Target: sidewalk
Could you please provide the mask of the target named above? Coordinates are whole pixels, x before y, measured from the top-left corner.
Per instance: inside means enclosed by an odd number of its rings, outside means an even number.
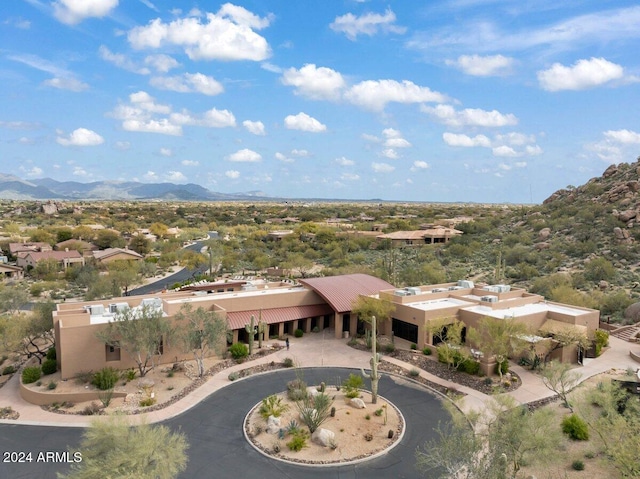
[[[230,384],[228,377],[231,372],[274,361],[279,362],[289,356],[297,367],[324,367],[369,368],[370,353],[349,347],[344,339],[334,339],[334,334],[332,330],[327,329],[320,333],[312,333],[300,338],[291,338],[291,350],[282,349],[274,353],[226,369],[213,376],[203,385],[190,394],[170,406],[153,412],[129,416],[134,423],[142,422],[155,423],[175,416],[193,407],[217,390]],[[18,420],[0,420],[0,423],[31,425],[44,425],[74,427],[87,427],[93,419],[86,416],[56,414],[24,401],[19,394],[19,375],[15,374],[13,378],[0,389],[0,407],[10,406],[21,415]],[[584,366],[574,369],[582,374],[581,381],[612,369],[637,369],[640,365],[631,359],[628,352],[634,345],[615,338],[610,338],[610,347],[599,358],[586,360]],[[519,404],[553,396],[552,392],[544,386],[539,376],[519,366],[512,365],[512,369],[521,377],[521,387],[509,393]],[[467,394],[457,404],[465,413],[474,410],[482,410],[491,397],[477,391],[421,371],[420,375],[430,381]],[[409,370],[413,369],[413,365],[385,355],[384,360]]]

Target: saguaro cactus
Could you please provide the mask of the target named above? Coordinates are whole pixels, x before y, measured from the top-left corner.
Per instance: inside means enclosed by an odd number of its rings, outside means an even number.
[[[372,358],[370,359],[371,371],[368,375],[362,368],[361,372],[364,377],[369,378],[371,382],[372,404],[377,404],[377,397],[378,385],[381,375],[378,371],[378,365],[380,360],[380,356],[377,352],[377,341],[376,320],[376,316],[371,316],[372,338]]]
[[[267,329],[267,325],[265,322],[259,321],[257,327],[258,338],[259,348],[262,348],[263,337],[265,332],[269,329]]]
[[[253,315],[251,315],[250,322],[250,324],[245,324],[245,329],[248,334],[249,348],[249,355],[252,355],[253,353],[254,338],[256,330],[255,324],[255,320]]]

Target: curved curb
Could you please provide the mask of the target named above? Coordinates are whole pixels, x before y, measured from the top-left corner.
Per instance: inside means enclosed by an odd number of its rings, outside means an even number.
[[[253,407],[249,411],[245,416],[242,424],[243,434],[247,442],[258,452],[269,459],[279,461],[287,464],[305,467],[315,467],[320,468],[333,467],[337,467],[353,465],[369,461],[384,455],[398,446],[404,437],[406,429],[406,422],[404,416],[399,408],[382,396],[378,395],[378,398],[383,400],[395,409],[400,419],[402,427],[401,431],[395,436],[396,438],[389,446],[382,449],[365,457],[356,459],[340,461],[319,463],[296,461],[270,454],[265,451],[254,443],[248,435],[246,426],[250,416],[261,403],[258,403]]]

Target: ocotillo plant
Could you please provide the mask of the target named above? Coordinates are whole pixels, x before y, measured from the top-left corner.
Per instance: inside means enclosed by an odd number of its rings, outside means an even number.
[[[249,355],[252,355],[253,351],[254,340],[255,332],[255,320],[253,315],[251,315],[251,317],[250,324],[245,325],[245,329],[248,334],[249,351]]]
[[[361,371],[363,376],[371,380],[372,404],[377,404],[377,399],[378,383],[381,376],[378,372],[378,366],[380,358],[377,352],[377,343],[376,320],[375,316],[371,316],[371,321],[372,333],[371,331],[372,341],[372,358],[370,359],[371,371],[368,375],[362,368]]]

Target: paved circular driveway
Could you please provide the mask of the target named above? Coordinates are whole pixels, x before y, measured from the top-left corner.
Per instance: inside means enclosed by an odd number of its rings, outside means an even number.
[[[399,445],[383,456],[359,464],[321,468],[292,465],[269,459],[256,451],[246,441],[242,432],[242,423],[246,412],[264,397],[285,390],[287,381],[295,378],[295,370],[283,370],[254,376],[233,383],[217,391],[197,406],[162,423],[185,434],[190,446],[188,452],[189,460],[187,469],[179,478],[254,479],[368,478],[414,478],[418,475],[415,469],[415,449],[434,436],[433,428],[448,417],[439,398],[425,389],[405,379],[384,375],[380,382],[380,393],[401,410],[407,423],[405,435]],[[0,424],[0,454],[9,451],[32,452],[34,459],[40,451],[61,452],[79,443],[83,429],[75,428],[41,427]],[[65,472],[69,469],[65,465],[34,462],[18,464],[0,462],[0,477],[54,479],[57,472]],[[356,371],[342,368],[303,368],[303,378],[309,384],[317,384],[322,381],[334,385],[338,376],[344,379]]]

